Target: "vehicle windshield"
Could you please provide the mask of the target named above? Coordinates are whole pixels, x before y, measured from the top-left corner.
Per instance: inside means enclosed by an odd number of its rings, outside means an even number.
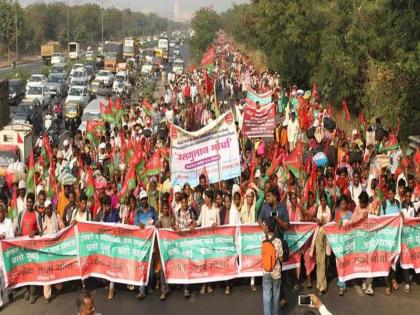
[[[77,113],[78,107],[78,105],[74,103],[66,103],[64,107],[64,111],[67,113]]]
[[[42,95],[42,87],[30,87],[28,91],[28,94],[31,95]]]
[[[61,54],[57,53],[58,54],[53,54],[54,57],[61,57]]]
[[[85,76],[83,75],[85,74],[81,71],[75,71],[72,76],[78,78]]]
[[[63,83],[63,80],[61,76],[51,75],[50,75],[47,80],[47,82],[52,83]]]
[[[30,114],[32,112],[33,108],[31,105],[18,105],[13,111],[16,116],[26,116]]]
[[[6,150],[0,150],[0,166],[8,166],[16,161],[18,157],[16,151]]]
[[[69,93],[68,91],[68,95],[73,96],[82,96],[83,92],[83,89],[81,88],[70,88]]]
[[[82,121],[84,121],[98,119],[100,118],[100,113],[96,113],[84,112],[82,116]]]
[[[31,82],[42,82],[42,78],[39,76],[31,76],[29,80]]]
[[[83,67],[83,65],[79,64],[75,64],[74,66],[73,64],[72,70],[75,70]]]
[[[64,67],[53,66],[51,70],[51,73],[64,73],[65,71]]]
[[[183,67],[183,62],[176,62],[175,60],[174,65],[176,67]]]
[[[9,94],[12,94],[16,92],[17,90],[17,83],[11,82],[9,80]]]
[[[94,72],[94,71],[93,67],[85,67],[86,72],[89,74],[93,74]]]
[[[69,48],[70,52],[76,52],[77,45],[73,44],[72,44],[68,46],[70,47]]]
[[[105,52],[105,54],[104,54],[106,59],[116,59],[117,54],[114,52]]]
[[[102,71],[104,70],[98,72],[98,76],[108,76],[109,74],[109,72],[107,71]]]
[[[125,76],[121,75],[116,75],[115,78],[115,80],[121,82],[125,81]]]

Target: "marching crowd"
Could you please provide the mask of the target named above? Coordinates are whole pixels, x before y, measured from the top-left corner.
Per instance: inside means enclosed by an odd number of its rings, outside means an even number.
[[[181,75],[162,73],[164,92],[160,99],[142,101],[138,104],[123,104],[124,113],[119,124],[99,121],[93,131],[77,132],[65,141],[61,147],[51,147],[45,140],[35,157],[34,172],[34,185],[25,178],[7,183],[1,193],[0,204],[0,239],[22,236],[49,235],[79,221],[117,222],[143,227],[149,225],[180,230],[219,225],[258,223],[267,233],[281,239],[290,222],[316,222],[320,227],[332,221],[342,224],[352,224],[371,215],[399,214],[404,217],[420,217],[419,205],[420,189],[420,151],[402,150],[398,143],[398,128],[384,128],[379,117],[371,126],[361,117],[359,127],[347,134],[337,126],[330,107],[319,103],[316,87],[306,92],[295,86],[285,86],[280,76],[271,71],[256,72],[249,58],[238,50],[221,34],[214,44],[215,53],[211,62],[200,69],[192,66]],[[241,157],[242,177],[210,184],[205,173],[201,174],[197,187],[171,185],[171,171],[168,164],[170,141],[168,124],[172,123],[190,131],[198,130],[228,110],[232,110],[237,128]],[[292,283],[295,291],[314,286],[320,295],[327,291],[329,282],[334,274],[334,258],[322,228],[313,237],[312,246],[302,251],[302,267],[285,273],[281,271],[281,264],[269,272],[264,272],[263,283],[265,314],[270,314],[287,304],[284,293],[285,282]],[[243,106],[258,106],[258,101],[253,105],[246,98],[248,90],[260,94],[270,93],[276,108],[276,126],[270,139],[248,139],[243,131]],[[160,170],[146,176],[136,171],[134,185],[128,184],[129,152],[130,145],[135,155],[138,150],[146,162],[155,152],[160,151]],[[152,288],[160,288],[162,301],[166,298],[170,289],[161,270],[157,269],[151,275],[148,285],[138,289],[137,297],[142,300]],[[399,288],[395,271],[391,270],[385,281],[385,295]],[[409,294],[412,275],[408,270],[403,270],[404,291]],[[374,295],[373,279],[365,279],[362,286],[365,294]],[[36,303],[36,287],[26,287],[25,298]],[[285,160],[296,155],[299,170],[287,166]],[[214,286],[208,282],[199,288],[201,294],[212,293]],[[51,300],[52,286],[44,286],[43,295],[47,303]],[[229,295],[235,280],[223,283],[225,295]],[[114,283],[107,283],[109,300],[114,297],[115,290]],[[345,294],[346,282],[337,282],[340,296]],[[186,298],[190,296],[192,287],[184,284],[183,291]],[[251,277],[249,284],[252,291],[257,291],[255,279]],[[277,241],[276,249],[281,260],[282,243]],[[306,186],[310,178],[315,183],[311,188]],[[13,292],[9,291],[9,299],[13,299]]]

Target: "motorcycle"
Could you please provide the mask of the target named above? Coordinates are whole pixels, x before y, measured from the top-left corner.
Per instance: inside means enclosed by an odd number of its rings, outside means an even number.
[[[54,115],[57,117],[60,124],[61,126],[62,120],[62,106],[60,102],[59,101],[55,103],[54,108]]]

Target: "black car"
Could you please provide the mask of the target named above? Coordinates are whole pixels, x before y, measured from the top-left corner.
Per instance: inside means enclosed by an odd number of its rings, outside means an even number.
[[[43,125],[43,116],[41,104],[36,100],[32,102],[22,102],[17,106],[10,107],[11,117],[13,123],[28,123],[33,125],[36,134],[38,134],[42,131]]]
[[[23,81],[19,79],[11,79],[13,80],[9,80],[9,105],[17,105],[24,98],[25,94],[25,85]]]

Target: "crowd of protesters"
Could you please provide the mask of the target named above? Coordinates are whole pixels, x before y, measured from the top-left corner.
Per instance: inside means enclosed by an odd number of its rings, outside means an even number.
[[[121,223],[143,227],[150,225],[181,230],[220,225],[258,223],[268,232],[273,233],[272,218],[275,214],[276,233],[280,240],[291,222],[316,222],[320,227],[332,221],[351,224],[370,215],[399,214],[404,217],[420,217],[419,202],[420,151],[402,150],[398,143],[398,131],[396,127],[387,129],[378,118],[371,126],[362,119],[359,127],[347,134],[337,126],[330,107],[319,103],[316,88],[306,92],[295,86],[285,86],[279,75],[270,71],[257,72],[248,57],[234,47],[222,34],[214,43],[215,56],[211,64],[201,69],[192,66],[181,75],[162,73],[164,92],[160,99],[150,100],[152,110],[144,106],[144,101],[137,104],[124,104],[124,114],[119,125],[103,123],[104,128],[96,140],[79,131],[66,140],[61,147],[52,147],[48,162],[42,154],[35,159],[35,190],[29,191],[26,180],[14,182],[4,189],[0,205],[0,239],[8,238],[52,234],[76,222],[92,221]],[[197,187],[171,185],[171,171],[163,153],[160,173],[144,178],[137,174],[134,189],[124,189],[128,166],[122,148],[133,142],[135,151],[143,151],[146,162],[155,151],[170,148],[168,122],[190,131],[199,130],[227,110],[232,110],[237,127],[242,167],[242,177],[210,184],[206,175],[201,173]],[[284,293],[285,283],[291,283],[294,291],[315,288],[319,294],[325,293],[335,273],[333,254],[321,227],[313,238],[311,247],[302,252],[302,267],[285,273],[279,269],[270,274],[274,279],[281,279],[276,297],[283,308],[287,303]],[[244,106],[248,106],[245,98],[248,90],[260,95],[272,91],[272,99],[276,107],[276,127],[270,139],[248,139],[242,131]],[[160,269],[152,271],[148,285],[138,288],[137,298],[142,299],[153,289],[160,289],[160,300],[165,300],[171,288]],[[298,152],[301,170],[308,176],[301,176],[281,163],[273,168],[273,160],[282,155],[286,158],[294,152]],[[399,288],[395,272],[391,270],[384,287],[386,296]],[[374,283],[382,287],[381,281],[366,278],[361,286],[366,294],[373,295]],[[315,189],[304,196],[305,178],[315,176]],[[403,270],[404,290],[409,293],[412,276],[408,270]],[[24,296],[33,304],[36,300],[36,287],[29,286]],[[214,284],[207,283],[198,288],[201,294],[211,294],[215,288]],[[43,293],[46,303],[51,302],[52,286],[44,286]],[[232,287],[240,281],[223,282],[225,295],[231,294]],[[104,282],[108,289],[108,298],[113,299],[115,291],[115,283]],[[94,193],[89,193],[88,170],[93,173]],[[184,284],[183,293],[186,298],[190,297],[193,286]],[[346,293],[346,283],[337,282],[340,297]],[[251,291],[257,291],[256,278],[247,279]],[[321,159],[315,164],[310,162],[319,152]],[[8,215],[14,205],[17,209],[17,216]],[[135,290],[134,286],[127,286],[127,290]],[[13,299],[13,292],[9,291],[9,299]],[[63,285],[56,285],[57,293]]]

